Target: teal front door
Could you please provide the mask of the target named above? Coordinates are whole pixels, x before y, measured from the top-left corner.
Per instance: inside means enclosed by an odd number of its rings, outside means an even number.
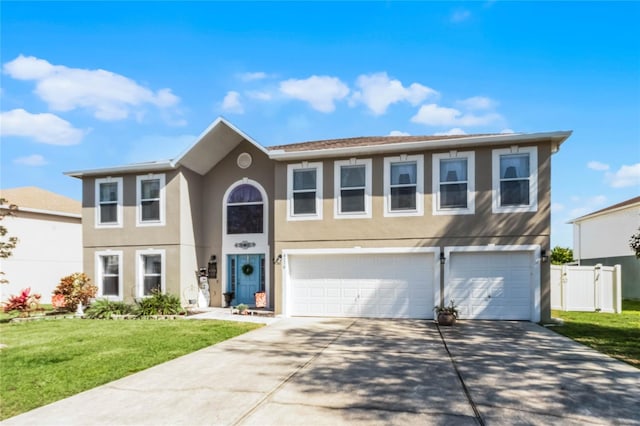
[[[250,306],[255,306],[255,298],[254,294],[259,291],[264,291],[264,254],[251,254],[247,255],[228,255],[228,288],[235,293],[235,297],[231,304],[246,304]]]

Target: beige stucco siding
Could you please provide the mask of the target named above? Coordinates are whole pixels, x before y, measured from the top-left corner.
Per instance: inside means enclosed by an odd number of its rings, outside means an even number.
[[[470,244],[476,238],[527,235],[534,236],[550,234],[550,185],[549,148],[548,144],[538,145],[538,210],[532,213],[498,214],[492,213],[492,149],[488,147],[475,150],[476,190],[475,215],[432,215],[432,154],[437,152],[420,152],[424,157],[424,195],[423,200],[424,216],[384,217],[383,164],[384,156],[373,156],[372,209],[372,217],[368,219],[334,219],[334,189],[333,173],[334,161],[345,158],[323,160],[323,220],[288,221],[286,212],[287,204],[287,163],[278,163],[276,167],[276,240],[280,242],[291,241],[386,240],[425,238],[454,237],[468,239]]]
[[[207,259],[212,255],[216,255],[218,262],[218,278],[214,280],[209,280],[212,293],[212,306],[223,306],[222,294],[225,288],[223,281],[223,270],[226,266],[222,250],[224,195],[230,186],[241,180],[246,179],[259,183],[264,189],[268,196],[266,211],[268,215],[268,246],[273,247],[273,237],[274,211],[273,207],[274,191],[274,163],[264,153],[248,142],[242,142],[203,177],[201,194],[202,202],[201,218],[202,228],[202,241],[200,258]],[[237,156],[244,152],[249,153],[252,158],[251,166],[242,170],[237,164]],[[273,284],[272,273],[268,281]],[[271,306],[275,303],[271,300]]]

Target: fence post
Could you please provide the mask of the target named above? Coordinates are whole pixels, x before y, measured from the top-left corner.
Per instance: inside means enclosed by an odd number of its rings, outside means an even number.
[[[600,295],[601,289],[601,284],[602,264],[596,264],[594,268],[594,307],[596,312],[601,312],[601,299]]]
[[[621,265],[617,264],[618,265],[614,265],[613,277],[613,294],[614,300],[613,298],[614,312],[617,313],[622,313],[621,300],[622,300],[621,293],[622,293],[621,289],[622,285],[621,272]]]
[[[561,269],[560,281],[561,293],[561,301],[562,311],[567,311],[566,300],[566,287],[568,279],[567,278],[567,266],[566,264],[562,264]]]

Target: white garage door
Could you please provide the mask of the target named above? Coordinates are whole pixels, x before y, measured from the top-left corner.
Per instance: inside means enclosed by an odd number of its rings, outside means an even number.
[[[303,316],[358,317],[387,318],[433,318],[433,254],[408,254],[397,254],[289,255],[288,268],[289,277],[288,296],[291,315]]]
[[[532,292],[532,255],[527,252],[498,252],[482,253],[452,252],[450,256],[449,277],[445,286],[445,301],[454,300],[459,309],[460,319],[484,319],[527,320],[531,319]]]

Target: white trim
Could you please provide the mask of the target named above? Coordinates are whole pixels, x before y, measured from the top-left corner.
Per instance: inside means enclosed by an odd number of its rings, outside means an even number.
[[[269,158],[279,161],[294,161],[298,160],[345,156],[368,156],[376,154],[386,154],[400,151],[411,152],[423,151],[427,149],[457,149],[482,145],[510,145],[516,143],[543,142],[547,140],[551,143],[554,153],[558,150],[560,145],[571,136],[572,131],[556,131],[552,132],[500,134],[479,136],[462,136],[458,138],[438,139],[419,141],[400,142],[387,144],[355,146],[325,149],[319,149],[288,151],[285,149],[273,150],[269,152]]]
[[[119,250],[105,250],[103,251],[96,251],[94,257],[95,269],[95,273],[98,290],[97,297],[112,300],[123,300],[124,293],[123,278],[123,252]],[[101,259],[104,256],[118,256],[118,295],[103,295],[103,271]]]
[[[153,255],[161,255],[161,292],[166,293],[166,253],[164,249],[158,249],[148,248],[150,249],[136,250],[136,297],[142,298],[143,297],[149,297],[148,295],[144,295],[143,289],[144,281],[144,272],[142,256]]]
[[[107,177],[105,178],[100,178],[95,180],[95,201],[94,205],[95,213],[95,228],[119,228],[123,226],[123,177]],[[100,206],[100,185],[104,183],[113,183],[117,183],[117,205],[116,209],[117,221],[113,223],[101,223]]]
[[[334,219],[350,219],[371,218],[372,216],[371,202],[372,186],[372,159],[354,159],[337,161],[334,162]],[[364,212],[341,212],[341,168],[344,166],[365,166],[364,208]]]
[[[384,217],[391,217],[416,216],[423,216],[424,212],[424,157],[421,153],[420,155],[403,155],[384,158],[384,170],[383,174],[384,184]],[[393,163],[405,163],[416,162],[416,209],[412,210],[401,210],[391,211],[391,187],[390,183],[391,175],[390,168]]]
[[[289,257],[299,255],[311,255],[318,256],[330,254],[332,255],[341,254],[347,255],[368,254],[400,254],[404,253],[411,254],[422,253],[427,254],[431,253],[433,257],[433,268],[434,274],[433,278],[434,296],[434,301],[440,300],[440,269],[438,259],[440,251],[440,247],[385,247],[379,248],[375,247],[371,248],[354,247],[352,248],[336,248],[314,249],[286,249],[282,250],[282,260],[281,264],[282,272],[282,314],[285,318],[291,316],[292,309],[291,302],[291,287],[288,269]]]
[[[533,146],[529,147],[523,147],[513,146],[509,148],[497,149],[492,150],[492,213],[512,213],[533,212],[537,212],[538,176],[538,168],[537,147]],[[529,204],[518,206],[501,206],[501,197],[500,184],[501,180],[500,173],[500,160],[502,155],[521,154],[525,153],[529,155]]]
[[[287,165],[287,220],[290,221],[313,220],[322,220],[323,216],[323,162],[302,162],[304,163],[292,164]],[[313,214],[294,214],[293,191],[293,176],[295,170],[303,170],[306,169],[316,169],[316,183],[315,198],[316,212]]]
[[[462,215],[475,213],[475,153],[472,151],[459,152],[455,151],[451,151],[446,153],[433,154],[432,159],[432,192],[433,196],[432,209],[432,215]],[[440,159],[467,159],[467,208],[440,208],[440,201],[441,197],[440,190]]]
[[[530,321],[535,322],[540,322],[541,306],[541,273],[540,269],[541,261],[540,255],[541,251],[540,245],[489,245],[485,246],[448,246],[444,248],[444,252],[446,260],[444,270],[444,299],[446,302],[448,289],[447,284],[450,278],[451,252],[483,253],[496,252],[530,252],[532,263],[532,268],[530,292],[531,300],[531,314]]]
[[[166,181],[165,174],[150,174],[136,176],[136,215],[137,221],[136,225],[141,227],[148,226],[165,226],[166,194]],[[159,180],[159,220],[142,220],[142,208],[141,204],[142,200],[141,198],[142,194],[141,187],[142,180],[155,180],[155,179]]]

